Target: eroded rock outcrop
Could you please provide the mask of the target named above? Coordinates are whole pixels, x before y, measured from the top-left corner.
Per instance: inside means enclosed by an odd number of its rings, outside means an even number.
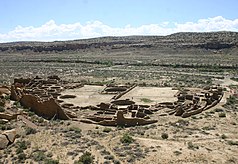
[[[17,134],[15,129],[10,130],[5,131],[1,134],[0,135],[0,149],[4,149],[9,145],[13,143],[14,143],[14,142],[16,138],[16,134]]]
[[[10,114],[4,113],[0,113],[0,119],[4,119],[9,121],[12,120],[17,119],[17,116],[20,114]]]

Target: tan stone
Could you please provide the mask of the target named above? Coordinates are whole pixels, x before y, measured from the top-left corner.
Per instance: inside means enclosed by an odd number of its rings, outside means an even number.
[[[9,120],[17,119],[17,114],[11,115],[12,114],[0,113],[0,119],[5,119],[11,121]]]
[[[2,133],[2,134],[7,136],[8,140],[12,143],[15,141],[16,135],[17,134],[15,129],[11,129],[13,130],[8,130]]]
[[[25,107],[29,108],[38,115],[42,116],[49,119],[55,118],[62,119],[69,119],[69,118],[65,113],[58,103],[57,103],[55,99],[52,98],[46,101],[38,101],[37,97],[36,97],[32,95],[23,95],[21,99],[20,100],[21,105]]]
[[[9,142],[9,141],[5,135],[0,134],[0,149],[4,149],[8,146]]]

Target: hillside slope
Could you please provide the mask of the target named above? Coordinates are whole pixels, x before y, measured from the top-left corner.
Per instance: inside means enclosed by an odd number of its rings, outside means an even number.
[[[168,48],[179,49],[190,48],[209,49],[216,50],[234,48],[238,48],[238,32],[220,32],[198,33],[183,33],[176,33],[171,35],[165,36],[136,36],[114,37],[106,37],[87,39],[68,41],[43,42],[22,42],[0,43],[0,52],[14,53],[17,52],[38,52],[36,53],[71,51],[76,51],[84,49],[99,48],[101,49],[106,48],[116,49],[125,48],[149,48],[153,47],[158,48]]]

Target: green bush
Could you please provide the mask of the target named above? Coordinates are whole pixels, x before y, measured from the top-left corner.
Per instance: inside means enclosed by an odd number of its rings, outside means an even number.
[[[5,111],[4,107],[0,106],[0,112],[5,112]]]
[[[32,128],[27,127],[25,130],[26,131],[26,135],[33,134],[37,133],[37,130]]]
[[[188,141],[188,149],[195,150],[195,149],[199,149],[199,146],[195,145],[190,141],[189,143]]]
[[[126,143],[130,144],[130,143],[134,142],[134,139],[127,133],[125,133],[120,140],[122,143]]]
[[[47,158],[43,151],[39,150],[37,151],[32,154],[32,158],[36,161],[37,161],[37,162],[46,160]]]
[[[27,149],[27,146],[26,141],[21,141],[23,142],[17,141],[19,142],[16,142],[17,145],[16,154],[24,153],[22,152]]]
[[[69,131],[74,131],[76,133],[81,133],[81,129],[77,127],[71,127],[70,126]]]
[[[150,103],[154,101],[147,98],[141,98],[140,100],[145,103]]]
[[[225,104],[229,105],[232,105],[237,103],[238,101],[235,96],[232,96],[232,95],[228,98],[227,99],[227,103]]]
[[[112,131],[112,129],[110,128],[104,128],[103,131],[104,132],[108,133]]]
[[[18,158],[21,162],[22,161],[26,159],[26,154],[22,153],[18,154]]]
[[[168,134],[166,133],[162,133],[161,135],[162,139],[168,139]]]
[[[74,164],[92,164],[93,162],[93,158],[90,152],[85,152],[79,159],[79,160],[74,162]]]
[[[44,160],[44,164],[59,164],[59,161],[57,160],[55,160],[47,158],[47,159]]]
[[[0,99],[0,107],[4,107],[6,102],[5,99]]]
[[[12,104],[14,105],[18,108],[21,108],[22,107],[19,101],[16,101]]]

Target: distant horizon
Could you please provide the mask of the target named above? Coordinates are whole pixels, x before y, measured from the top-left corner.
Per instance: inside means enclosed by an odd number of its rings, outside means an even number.
[[[16,43],[33,42],[43,42],[41,43],[50,42],[48,43],[55,42],[62,42],[73,41],[84,40],[88,40],[104,38],[115,37],[115,38],[124,37],[160,37],[172,35],[182,33],[220,33],[225,32],[238,33],[237,31],[209,31],[207,32],[176,32],[171,34],[165,35],[133,35],[117,36],[103,36],[87,38],[83,38],[63,40],[59,40],[45,41],[32,40],[28,41],[30,40],[14,41],[4,42],[0,42],[0,44]]]
[[[67,2],[64,0],[26,0],[22,1],[14,0],[0,1],[0,43],[23,41],[60,41],[101,37],[108,36],[150,35],[163,36],[179,32],[200,32],[223,31],[231,31],[238,32],[238,0],[232,0],[226,1],[222,0],[202,0],[198,1],[184,0],[168,0],[164,1],[160,0],[122,0],[118,1],[104,0],[72,0]]]

